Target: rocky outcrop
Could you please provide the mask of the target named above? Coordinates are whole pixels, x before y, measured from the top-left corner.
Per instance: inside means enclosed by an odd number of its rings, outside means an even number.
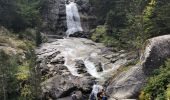
[[[145,84],[147,77],[151,74],[153,70],[158,68],[163,64],[166,59],[170,57],[170,35],[164,35],[166,36],[161,36],[153,38],[148,40],[145,51],[144,52],[141,56],[140,63],[133,67],[129,70],[126,72],[124,72],[119,75],[111,81],[109,87],[108,85],[107,91],[110,96],[110,100],[119,99],[136,98],[136,97],[140,91],[141,87]]]
[[[42,31],[43,31],[48,35],[53,34],[60,35],[64,35],[67,27],[66,24],[66,17],[65,4],[65,0],[46,0],[44,3],[45,7],[44,5],[41,12],[42,13],[43,19]]]
[[[165,36],[156,37],[149,40],[148,41],[148,46],[147,44],[146,49],[144,53],[141,57],[141,61],[145,74],[149,75],[153,70],[154,69],[159,68],[159,66],[163,65],[166,59],[169,58],[170,58],[170,35],[163,35]]]
[[[91,29],[95,27],[96,25],[96,17],[93,12],[94,10],[94,8],[89,4],[89,0],[76,0],[76,2],[78,5],[79,12],[82,26],[85,34],[88,34],[90,30]]]

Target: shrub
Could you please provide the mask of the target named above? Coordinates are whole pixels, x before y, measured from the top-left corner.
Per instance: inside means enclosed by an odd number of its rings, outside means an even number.
[[[158,70],[156,71],[155,72],[152,77],[149,78],[148,81],[147,85],[145,86],[143,90],[145,92],[140,95],[144,95],[144,99],[145,98],[149,97],[147,96],[150,95],[151,99],[160,100],[166,100],[166,96],[167,97],[169,92],[167,87],[170,82],[170,59],[166,61],[164,66],[162,66],[159,70],[158,72]]]

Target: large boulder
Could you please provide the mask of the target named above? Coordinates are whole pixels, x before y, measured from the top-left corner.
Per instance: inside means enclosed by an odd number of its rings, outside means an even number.
[[[68,73],[64,75],[63,74],[61,75],[57,75],[49,79],[42,83],[43,97],[43,98],[47,98],[50,97],[54,100],[61,98],[67,97],[71,96],[74,91],[81,91],[83,94],[90,93],[91,89],[92,82],[90,78],[84,77],[77,77],[73,76]]]
[[[146,82],[147,78],[151,74],[153,70],[158,68],[163,64],[166,59],[170,57],[170,35],[163,35],[165,36],[161,36],[150,39],[147,42],[146,48],[144,52],[143,52],[141,56],[140,63],[136,65],[129,70],[125,72],[123,72],[115,78],[111,80],[111,81],[107,89],[108,94],[110,95],[110,100],[119,99],[123,99],[136,98],[142,87]]]
[[[161,36],[150,39],[148,41],[145,51],[141,57],[141,63],[143,67],[143,69],[145,73],[145,74],[150,75],[153,70],[154,69],[159,68],[159,66],[163,65],[166,59],[169,58],[170,58],[170,35],[163,35],[165,36]]]

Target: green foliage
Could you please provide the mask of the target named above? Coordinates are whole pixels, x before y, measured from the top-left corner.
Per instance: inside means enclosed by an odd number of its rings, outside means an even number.
[[[15,34],[17,34],[19,39],[24,39],[32,41],[35,41],[36,33],[37,32],[36,29],[34,29],[28,28],[24,30],[17,33]]]
[[[22,87],[21,93],[21,97],[19,98],[24,99],[33,100],[31,93],[32,94],[31,88],[33,88],[29,85],[24,85],[24,87]]]
[[[40,8],[38,4],[39,4],[40,0],[1,0],[0,3],[0,16],[1,14],[0,20],[0,24],[8,28],[14,30],[12,31],[18,32],[22,30],[24,30],[29,27],[33,28],[34,27],[39,26],[41,23],[41,19],[39,9]]]
[[[116,39],[115,41],[113,40],[115,39],[107,34],[107,30],[106,26],[98,26],[95,30],[91,38],[93,38],[91,39],[97,42],[102,42],[106,45],[108,46],[112,46],[114,42],[115,44],[116,43]]]
[[[7,53],[2,50],[0,50],[0,81],[1,79],[0,86],[0,90],[2,90],[4,91],[0,91],[0,99],[15,100],[32,100],[37,99],[39,98],[41,89],[40,88],[40,83],[41,81],[39,75],[39,71],[36,69],[35,68],[36,62],[35,64],[36,59],[34,51],[32,46],[28,44],[27,48],[25,52],[26,53],[25,55],[26,59],[25,57],[24,59],[22,54],[16,54],[18,55],[12,54],[8,55]]]
[[[102,20],[105,20],[105,26],[106,30],[105,34],[99,35],[100,33],[97,32],[98,36],[97,39],[100,38],[99,42],[103,42],[108,45],[109,43],[109,46],[113,46],[122,49],[130,50],[128,49],[135,50],[139,50],[144,42],[148,37],[148,35],[145,35],[143,31],[143,29],[142,16],[140,15],[142,12],[143,7],[144,9],[144,3],[146,2],[139,0],[134,1],[132,0],[125,1],[123,0],[117,0],[113,1],[109,0],[111,1],[98,1],[101,2],[106,2],[108,3],[104,6],[109,9],[104,11],[106,12],[102,14],[105,14],[106,16],[106,20],[105,18]],[[96,33],[95,31],[92,35],[92,39],[94,40],[95,35],[96,37]],[[103,8],[95,8],[97,9],[104,10]],[[92,3],[98,5],[99,3]],[[138,7],[141,6],[141,9]],[[96,1],[94,0],[93,0],[93,2]],[[129,48],[130,47],[132,48]]]
[[[150,34],[152,37],[166,34],[169,34],[170,30],[169,24],[170,22],[170,12],[169,14],[170,6],[170,1],[166,0],[151,0],[150,2],[144,11],[144,23],[145,33]]]
[[[168,91],[168,85],[170,82],[170,60],[168,60],[165,62],[165,66],[163,66],[158,70],[156,70],[154,75],[153,76],[149,78],[147,85],[146,85],[143,90],[144,94],[143,92],[143,98],[145,98],[140,100],[144,100],[149,97],[150,98],[149,100],[153,99],[158,100],[166,100],[167,97],[169,92]]]
[[[27,66],[18,66],[18,73],[17,71],[16,76],[17,80],[28,80],[28,79],[30,75],[29,67]]]
[[[37,6],[38,4],[36,3],[40,2],[38,0],[36,1],[31,0],[33,1],[20,0],[23,1],[19,3],[19,7],[21,11],[20,12],[21,17],[25,19],[24,20],[28,27],[34,27],[39,25],[41,21],[41,20],[39,13],[39,9],[38,11]]]
[[[113,47],[115,42],[119,48],[120,47],[123,49],[129,49],[128,47],[132,47],[131,49],[137,51],[141,50],[141,49],[145,43],[145,41],[149,38],[170,33],[170,12],[169,14],[170,8],[170,1],[168,0],[125,0],[127,1],[119,0],[91,0],[91,4],[95,6],[96,8],[96,15],[98,19],[99,24],[105,24],[106,30],[105,34],[99,38],[104,38],[100,40],[104,40],[106,39],[110,41],[110,43],[105,43],[108,44],[112,44]],[[99,41],[102,42],[106,42],[104,41]],[[96,34],[95,31],[94,34]],[[107,37],[108,35],[109,39]]]
[[[166,91],[166,96],[167,100],[170,99],[170,84],[166,87],[168,87]]]
[[[102,37],[102,35],[106,33],[106,29],[105,26],[98,26],[95,30],[91,38],[93,38],[91,39],[97,42],[99,42],[101,37]]]
[[[112,10],[108,12],[107,15],[106,19],[105,24],[110,27],[113,28],[113,27],[116,28],[124,27],[126,23],[126,16],[125,12],[121,12],[115,11],[113,12]]]
[[[0,96],[1,100],[3,97],[3,99],[12,98],[16,95],[17,91],[17,89],[16,91],[18,85],[17,82],[16,78],[14,74],[15,74],[17,70],[15,66],[19,65],[16,62],[18,61],[18,57],[14,56],[11,56],[11,57],[8,55],[2,50],[0,50],[0,75],[3,77],[0,77],[1,79],[1,85],[0,89],[4,91],[0,91]],[[14,94],[12,95],[7,95],[9,94]]]
[[[39,46],[43,41],[43,40],[42,36],[40,32],[37,32],[36,35],[36,45]]]
[[[114,13],[111,9],[107,15],[105,23],[107,26],[107,28],[108,26],[110,30],[114,25],[113,26],[113,22],[115,13]]]

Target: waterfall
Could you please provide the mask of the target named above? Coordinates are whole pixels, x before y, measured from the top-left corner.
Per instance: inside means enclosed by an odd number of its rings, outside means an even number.
[[[69,36],[70,34],[74,34],[75,32],[79,32],[83,31],[82,27],[81,26],[80,17],[78,11],[78,9],[76,3],[75,3],[72,1],[71,3],[70,1],[68,5],[66,2],[66,12],[67,24],[67,28],[68,28],[66,32],[66,35]]]

